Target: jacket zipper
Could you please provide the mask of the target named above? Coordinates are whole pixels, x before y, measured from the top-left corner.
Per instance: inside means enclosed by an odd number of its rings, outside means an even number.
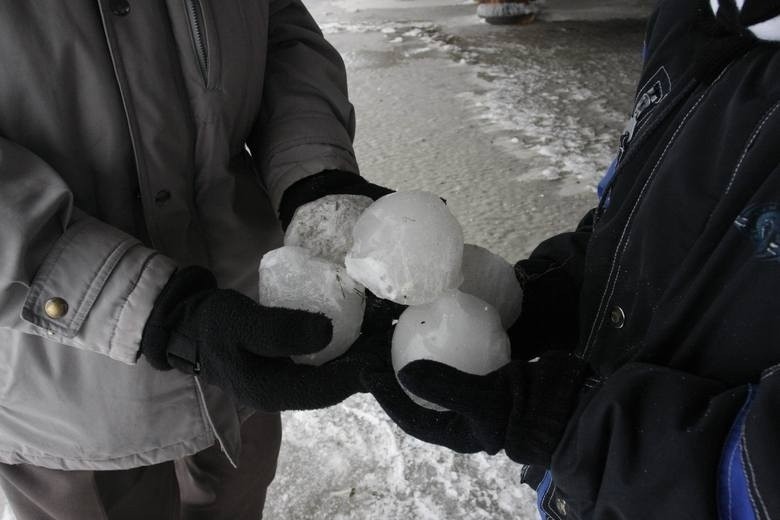
[[[617,170],[635,134],[637,125],[641,118],[660,102],[663,96],[662,88],[660,83],[656,82],[653,86],[646,90],[639,98],[629,119],[619,140],[619,146],[614,165],[615,171],[611,180],[606,187],[597,207],[594,217],[594,221],[598,221],[603,213],[610,198],[610,193],[616,177],[617,177]]]
[[[619,163],[623,156],[636,131],[636,127],[640,119],[661,100],[662,94],[660,83],[655,83],[652,87],[644,92],[640,97],[628,122],[620,139],[617,161]]]
[[[616,246],[615,253],[599,305],[586,341],[578,355],[583,359],[589,359],[591,349],[602,326],[612,297],[610,293],[614,291],[619,273],[619,269],[615,270],[620,262],[626,246],[628,233],[633,223],[633,217],[636,210],[643,201],[646,188],[653,179],[652,173],[645,181],[644,187],[635,202],[634,207],[625,224],[620,238]],[[682,129],[692,114],[698,109],[701,102],[729,69],[729,64],[712,83],[706,86],[698,100],[688,112],[679,125],[678,130]],[[652,95],[646,102],[643,95],[637,105],[635,112],[641,115],[658,101],[652,102]],[[697,80],[692,80],[673,101],[674,105],[680,97],[687,96],[697,84]],[[624,135],[626,139],[626,145],[633,138],[636,125],[636,121],[632,124],[630,120]],[[666,151],[676,139],[676,132],[667,144],[666,149],[658,159],[657,166],[663,162],[666,156]]]
[[[208,84],[209,61],[208,44],[202,4],[200,0],[185,0],[187,11],[189,18],[192,39],[199,66],[204,83]]]

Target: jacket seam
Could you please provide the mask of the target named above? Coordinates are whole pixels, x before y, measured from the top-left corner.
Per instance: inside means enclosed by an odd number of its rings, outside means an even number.
[[[93,305],[98,298],[107,281],[123,256],[138,243],[133,239],[125,239],[112,249],[95,272],[91,282],[87,284],[79,298],[80,304],[75,316],[71,322],[70,332],[75,336],[77,334]]]
[[[756,480],[755,470],[749,455],[746,443],[746,430],[747,422],[745,421],[742,426],[741,433],[741,455],[747,467],[743,467],[743,471],[745,474],[745,480],[748,486],[749,495],[754,509],[758,510],[756,503],[756,498],[757,498],[763,512],[767,519],[772,519],[768,511],[757,485],[755,484]],[[750,475],[748,476],[748,470],[749,469]]]
[[[157,254],[152,254],[147,258],[137,276],[132,280],[123,303],[116,314],[108,344],[109,348],[109,356],[114,350],[116,335],[119,327],[118,327],[127,308],[127,304],[131,295],[138,286],[140,280],[147,269],[151,261]]]
[[[780,372],[780,364],[778,364],[773,366],[768,369],[762,374],[761,379],[762,380],[766,379],[774,375],[779,372]]]
[[[780,101],[776,101],[769,111],[764,114],[763,118],[758,126],[751,135],[747,142],[728,184],[724,193],[724,195],[728,194],[732,187],[747,155],[761,131],[780,106]]]
[[[41,455],[31,455],[32,458],[45,458],[64,461],[71,460],[81,462],[99,462],[103,463],[133,457],[143,456],[158,451],[165,450],[186,444],[198,440],[209,440],[209,436],[201,434],[200,435],[183,440],[146,450],[115,456],[103,458],[89,457],[91,458],[69,457],[58,456],[44,451],[40,451]],[[17,457],[24,452],[16,451],[12,451],[0,449],[0,454],[5,454]]]

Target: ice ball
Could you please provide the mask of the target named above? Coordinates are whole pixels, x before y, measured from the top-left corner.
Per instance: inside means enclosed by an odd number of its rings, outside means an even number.
[[[299,207],[294,214],[285,234],[284,245],[304,247],[319,256],[338,264],[343,265],[345,256],[352,245],[352,230],[362,212],[374,202],[371,198],[361,195],[327,195]]]
[[[502,325],[499,314],[491,305],[476,297],[459,291],[450,291],[430,304],[408,307],[400,317],[393,335],[391,352],[392,364],[396,374],[405,366],[413,361],[424,359],[440,362],[467,373],[485,375],[508,363],[511,357],[510,341]],[[441,411],[446,409],[406,392],[415,403],[430,409]]]
[[[503,258],[482,247],[471,244],[465,244],[464,249],[462,268],[464,280],[459,290],[477,297],[489,303],[498,310],[505,330],[509,328],[521,314],[523,294],[512,265]]]
[[[259,303],[266,306],[305,310],[323,314],[332,320],[333,334],[331,342],[322,350],[313,354],[291,357],[297,364],[320,365],[345,353],[359,335],[364,311],[364,289],[348,276],[344,267],[315,256],[306,249],[294,246],[285,246],[266,253],[262,258],[259,269]]]
[[[463,251],[463,233],[460,225],[440,198],[431,193],[420,191],[392,193],[377,200],[361,215],[353,229],[353,244],[345,260],[347,271],[351,277],[382,298],[406,305],[417,305],[431,302],[448,290],[456,289],[462,281],[461,266]]]

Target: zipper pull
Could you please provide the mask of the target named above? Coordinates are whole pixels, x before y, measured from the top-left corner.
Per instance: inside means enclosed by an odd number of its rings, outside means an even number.
[[[659,89],[660,85],[656,84],[647,91],[643,93],[636,105],[632,114],[624,129],[624,131],[620,138],[618,153],[618,161],[622,157],[633,137],[639,120],[645,112],[657,103],[660,99]]]

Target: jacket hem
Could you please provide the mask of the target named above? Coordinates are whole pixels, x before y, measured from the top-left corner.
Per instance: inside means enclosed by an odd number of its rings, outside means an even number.
[[[210,447],[215,444],[216,440],[212,432],[207,432],[206,434],[170,445],[141,452],[113,457],[77,458],[56,456],[51,454],[20,451],[9,451],[0,449],[0,463],[12,465],[25,464],[51,469],[60,470],[120,470],[153,465],[169,461],[177,460],[187,456],[193,455]]]

